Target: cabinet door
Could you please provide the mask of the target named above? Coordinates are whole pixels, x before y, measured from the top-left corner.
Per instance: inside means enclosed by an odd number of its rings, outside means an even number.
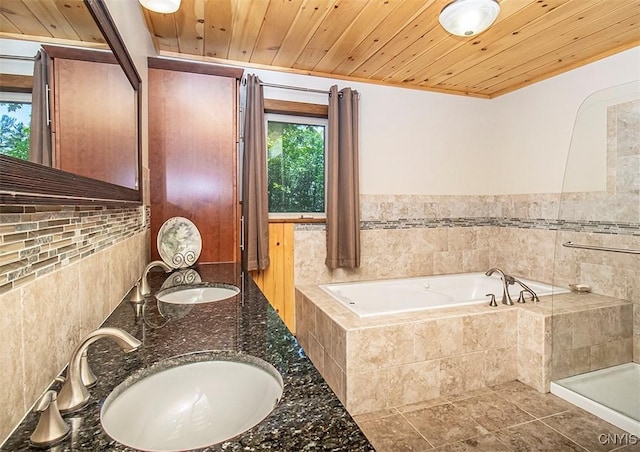
[[[59,58],[53,58],[53,78],[54,108],[52,128],[54,148],[54,166],[65,171],[130,188],[137,188],[138,156],[133,150],[137,150],[137,111],[136,98],[131,86],[119,65],[115,64]]]
[[[159,259],[156,243],[158,231],[164,221],[175,216],[186,217],[194,223],[200,232],[203,244],[199,262],[235,262],[239,261],[238,236],[237,156],[236,122],[237,118],[237,81],[233,78],[160,69],[149,69],[149,155],[151,207],[152,258]]]

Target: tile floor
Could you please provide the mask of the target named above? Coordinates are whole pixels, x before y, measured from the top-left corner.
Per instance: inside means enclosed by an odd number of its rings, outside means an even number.
[[[571,451],[610,451],[623,452],[640,451],[640,439],[633,436],[551,394],[542,394],[522,383],[514,381],[489,388],[485,388],[456,396],[447,396],[424,403],[353,416],[377,452],[432,451],[454,452],[481,451],[485,452],[528,451],[556,452]],[[606,445],[607,434],[611,439]]]

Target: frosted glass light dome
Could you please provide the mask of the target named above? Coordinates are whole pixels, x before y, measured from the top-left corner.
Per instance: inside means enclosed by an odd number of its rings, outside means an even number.
[[[500,11],[500,6],[496,0],[455,0],[446,6],[442,10],[439,17],[439,22],[446,31],[454,35],[466,37],[473,36],[487,29],[496,19]]]
[[[176,12],[179,8],[181,0],[139,0],[140,4],[147,9],[155,12],[162,13],[172,13]]]

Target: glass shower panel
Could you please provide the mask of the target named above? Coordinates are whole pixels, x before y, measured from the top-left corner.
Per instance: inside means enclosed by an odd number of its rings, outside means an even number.
[[[640,80],[594,93],[585,100],[578,111],[571,141],[559,204],[554,261],[554,285],[573,288],[571,294],[554,296],[552,322],[552,354],[550,362],[551,391],[565,398],[576,395],[572,403],[599,405],[602,411],[596,412],[586,406],[580,406],[634,434],[640,434],[640,322]],[[623,421],[613,422],[618,414]]]

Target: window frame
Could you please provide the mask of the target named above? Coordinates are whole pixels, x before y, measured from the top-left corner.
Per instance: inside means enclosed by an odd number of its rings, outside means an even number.
[[[265,112],[265,138],[267,138],[269,121],[278,122],[317,126],[324,126],[324,204],[325,208],[323,212],[268,212],[268,216],[269,220],[281,221],[285,220],[306,221],[314,222],[315,221],[326,221],[326,209],[327,195],[326,191],[327,175],[327,167],[326,163],[328,140],[328,118],[326,117],[304,115],[292,113],[283,114],[285,113]]]

